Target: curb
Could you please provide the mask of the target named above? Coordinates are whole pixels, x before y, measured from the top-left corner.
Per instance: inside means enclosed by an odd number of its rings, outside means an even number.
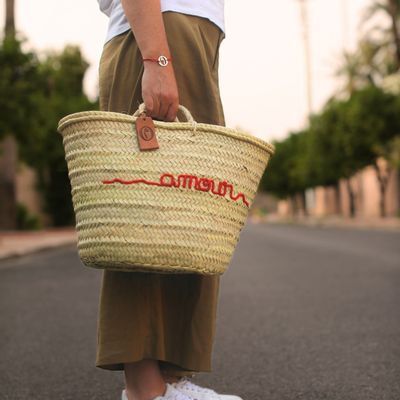
[[[400,220],[385,220],[381,221],[377,220],[341,220],[339,219],[335,220],[313,219],[302,219],[280,218],[273,217],[268,218],[252,217],[250,219],[251,223],[258,224],[281,225],[292,225],[323,228],[341,228],[346,229],[369,230],[375,230],[389,232],[400,232]]]
[[[0,261],[6,260],[31,254],[46,250],[62,247],[70,246],[77,243],[77,235],[74,229],[68,230],[62,229],[64,230],[50,230],[34,232],[7,232],[0,233]]]

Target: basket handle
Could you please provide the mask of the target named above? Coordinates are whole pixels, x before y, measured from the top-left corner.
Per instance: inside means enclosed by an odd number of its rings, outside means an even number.
[[[193,123],[195,122],[193,117],[190,112],[187,108],[180,104],[178,106],[179,111],[180,110],[181,110],[186,118],[187,122]],[[139,105],[138,109],[134,112],[133,117],[137,117],[143,113],[146,113],[145,104],[144,102]],[[175,122],[181,122],[176,115],[176,117],[174,121]]]

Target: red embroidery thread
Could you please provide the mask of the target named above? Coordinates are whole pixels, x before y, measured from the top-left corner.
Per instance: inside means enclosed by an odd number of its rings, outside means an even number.
[[[145,184],[169,187],[181,187],[181,182],[183,188],[188,187],[190,190],[193,186],[194,181],[194,189],[206,192],[210,191],[214,194],[219,195],[224,197],[227,193],[229,191],[230,198],[235,201],[242,198],[244,204],[248,207],[250,206],[243,193],[239,193],[236,197],[233,194],[233,185],[225,181],[219,182],[217,191],[215,188],[216,185],[213,179],[201,177],[201,178],[194,175],[186,174],[179,174],[176,179],[172,174],[165,173],[160,176],[160,182],[149,181],[144,179],[128,180],[117,178],[110,180],[103,180],[102,183],[107,184],[117,183],[126,184],[145,183]]]

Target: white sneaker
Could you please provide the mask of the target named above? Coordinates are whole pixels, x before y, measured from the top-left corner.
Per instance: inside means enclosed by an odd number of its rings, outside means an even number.
[[[193,398],[189,396],[174,388],[171,384],[167,383],[166,384],[166,389],[165,393],[161,396],[157,396],[152,400],[194,400]],[[122,400],[128,400],[127,394],[125,389],[123,389],[122,394]]]
[[[197,385],[192,382],[186,377],[182,377],[178,382],[172,383],[173,386],[182,393],[190,397],[194,400],[244,400],[240,397],[235,395],[231,395],[219,394],[213,390],[209,388],[207,388]]]

